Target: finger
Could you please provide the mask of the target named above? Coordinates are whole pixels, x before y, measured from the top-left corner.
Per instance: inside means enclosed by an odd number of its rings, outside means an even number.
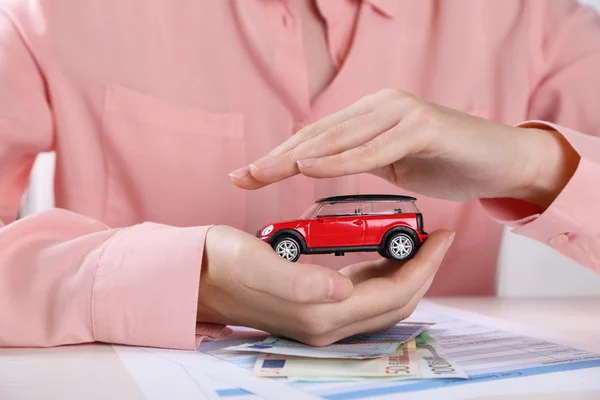
[[[406,262],[404,266],[397,271],[392,277],[397,284],[412,286],[414,292],[426,282],[437,270],[441,264],[446,253],[454,240],[455,232],[450,230],[437,230],[432,233],[424,243],[414,257],[414,258]]]
[[[250,263],[247,254],[242,266],[239,280],[247,287],[254,290],[261,291],[291,302],[300,303],[310,303],[342,300],[349,297],[353,288],[352,282],[345,276],[328,268],[317,265],[297,263],[292,263],[283,259],[269,248],[264,251],[254,251],[255,256]]]
[[[234,171],[229,174],[231,180],[233,184],[243,189],[254,190],[266,186],[269,182],[264,182],[254,177],[251,173],[251,169],[256,170],[266,169],[276,164],[275,157],[292,149],[301,143],[313,137],[318,135],[332,127],[365,113],[371,112],[376,105],[377,97],[373,95],[364,97],[350,106],[308,125],[299,131],[290,138],[271,151],[268,155],[257,160],[249,166],[245,166]],[[293,171],[288,171],[288,177],[298,173],[297,165],[292,165]]]
[[[395,262],[385,259],[378,259],[380,260],[371,261],[350,265],[339,270],[340,273],[346,276],[356,285],[367,280],[376,278],[387,277],[393,275],[395,271],[404,264],[401,262]]]
[[[332,127],[379,108],[386,106],[403,115],[423,102],[419,99],[400,90],[394,89],[384,89],[376,93],[362,98],[348,107],[321,119],[305,127],[274,149],[267,155],[254,162],[231,173],[230,176],[233,183],[241,188],[254,189],[265,186],[269,182],[263,182],[260,178],[252,177],[256,172],[258,176],[258,171],[272,167],[276,162],[272,159],[293,149],[302,143],[321,134]],[[292,166],[292,174],[298,173],[297,166]],[[246,166],[250,168],[251,173],[248,177]]]
[[[299,144],[295,147],[281,154],[281,156],[291,152],[297,160],[335,154],[350,149],[371,139],[395,126],[398,121],[399,116],[394,107],[387,104],[383,104],[375,110],[362,114],[331,127],[319,134]]]
[[[416,254],[414,258],[406,262],[389,277],[376,278],[360,283],[354,287],[352,296],[341,302],[337,303],[319,305],[322,309],[318,313],[332,319],[332,323],[341,326],[380,315],[402,307],[407,304],[410,300],[427,281],[435,275],[447,250],[453,241],[454,235],[452,231],[440,230],[432,233]],[[394,261],[389,261],[390,265],[394,265]]]
[[[412,138],[406,135],[401,138],[398,134],[398,125],[393,128],[385,132],[369,141],[350,149],[337,154],[323,157],[306,159],[298,161],[298,169],[304,175],[316,178],[328,178],[356,174],[371,171],[393,163],[401,159],[410,154],[413,146]]]
[[[401,321],[407,319],[414,311],[420,301],[429,289],[434,277],[430,277],[425,283],[413,296],[407,304],[402,307],[387,312],[367,319],[354,322],[319,337],[312,339],[317,343],[313,345],[327,345],[348,337],[358,334],[368,332],[372,332],[392,327],[396,325]]]
[[[251,165],[251,175],[260,182],[271,183],[277,182],[295,175],[299,173],[297,161],[309,158],[323,157],[340,153],[358,146],[371,140],[378,135],[394,126],[397,121],[397,117],[392,108],[388,106],[388,110],[378,110],[365,113],[331,127],[320,134],[300,143],[295,147],[271,158],[269,164],[261,167],[257,164]]]
[[[229,177],[232,183],[236,186],[243,189],[250,190],[255,190],[266,186],[266,184],[257,180],[257,179],[252,176],[249,166],[245,166],[229,173]]]
[[[267,156],[260,159],[253,163],[256,165],[260,160],[281,154],[290,150],[307,140],[320,134],[330,128],[352,119],[358,116],[372,111],[376,106],[378,102],[378,97],[374,95],[364,97],[347,107],[314,122],[304,127],[291,137],[271,151]]]

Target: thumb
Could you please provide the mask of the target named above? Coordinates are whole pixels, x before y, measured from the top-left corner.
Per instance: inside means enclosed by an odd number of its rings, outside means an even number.
[[[425,285],[429,278],[435,275],[454,239],[455,232],[447,230],[438,230],[431,233],[414,258],[406,262],[394,275],[394,279],[403,282],[409,282],[416,289]]]
[[[350,296],[353,286],[349,278],[340,273],[318,265],[311,264],[293,263],[285,260],[274,253],[269,248],[264,251],[255,251],[257,257],[254,261],[255,265],[253,273],[246,274],[244,284],[253,289],[263,291],[285,300],[300,303],[308,303],[332,301],[340,301]]]

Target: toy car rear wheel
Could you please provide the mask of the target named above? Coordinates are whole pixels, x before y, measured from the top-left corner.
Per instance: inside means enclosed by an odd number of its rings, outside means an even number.
[[[272,246],[277,255],[291,262],[296,262],[299,258],[301,254],[301,250],[299,242],[291,236],[282,236],[274,241]]]
[[[387,252],[392,259],[399,260],[406,260],[410,258],[416,253],[417,247],[414,238],[409,234],[405,232],[398,232],[392,234],[388,240],[385,251]]]

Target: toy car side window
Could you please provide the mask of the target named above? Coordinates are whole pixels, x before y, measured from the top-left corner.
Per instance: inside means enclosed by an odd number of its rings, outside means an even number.
[[[361,212],[363,215],[367,215],[372,214],[372,203],[370,202],[361,202],[360,205]]]
[[[379,202],[369,202],[367,207],[368,211],[368,214],[373,215],[387,215],[397,213],[398,205],[399,203],[395,202],[381,201]]]
[[[341,202],[337,203],[330,203],[324,204],[318,212],[316,216],[319,217],[334,217],[345,216],[358,215],[360,214],[360,210],[357,202]]]

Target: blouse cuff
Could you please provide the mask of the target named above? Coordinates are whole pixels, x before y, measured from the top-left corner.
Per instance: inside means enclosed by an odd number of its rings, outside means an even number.
[[[529,121],[516,126],[534,126],[555,130],[563,135],[581,157],[578,167],[568,183],[550,206],[545,210],[527,202],[513,199],[480,199],[483,207],[494,220],[513,228],[514,233],[528,237],[547,244],[572,259],[595,270],[600,273],[600,203],[600,138],[582,134],[554,124],[540,121]]]
[[[227,335],[232,332],[232,329],[221,324],[205,323],[198,323],[196,327],[196,343],[195,345],[197,349],[203,339],[215,340]]]
[[[144,223],[121,231],[109,241],[99,259],[92,297],[92,324],[95,340],[110,343],[178,349],[195,349],[202,337],[217,337],[225,332],[226,327],[208,324],[196,325],[196,319],[199,284],[205,238],[209,227],[180,228],[152,223]]]

